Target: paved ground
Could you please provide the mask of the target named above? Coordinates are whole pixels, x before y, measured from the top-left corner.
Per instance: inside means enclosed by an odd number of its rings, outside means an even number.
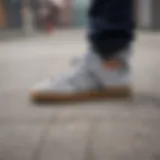
[[[66,69],[68,66],[68,62],[72,57],[81,55],[85,50],[86,47],[83,38],[84,32],[73,30],[68,32],[64,31],[58,32],[55,36],[31,38],[20,38],[13,41],[0,42],[0,134],[0,160],[159,160],[160,158],[160,68],[160,34],[156,33],[138,33],[138,39],[134,46],[134,53],[131,62],[133,70],[133,88],[135,95],[132,99],[117,101],[88,102],[76,104],[65,104],[61,105],[51,104],[33,104],[28,98],[28,91],[31,86],[39,80],[44,77]]]

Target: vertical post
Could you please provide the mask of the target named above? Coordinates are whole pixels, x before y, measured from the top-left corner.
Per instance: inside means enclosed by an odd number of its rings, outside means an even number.
[[[160,0],[152,0],[152,28],[154,29],[158,29],[159,31],[160,27]]]
[[[33,20],[34,22],[33,16],[32,9],[30,5],[29,0],[23,0],[23,7],[22,11],[23,17],[23,30],[25,34],[33,34],[34,30],[34,25]]]
[[[0,29],[2,29],[6,28],[7,24],[6,23],[6,17],[5,10],[3,2],[3,0],[0,0]]]
[[[137,16],[138,22],[138,26],[144,28],[151,28],[152,24],[152,1],[154,0],[138,0],[137,3],[136,9],[135,7],[136,12],[138,12]]]

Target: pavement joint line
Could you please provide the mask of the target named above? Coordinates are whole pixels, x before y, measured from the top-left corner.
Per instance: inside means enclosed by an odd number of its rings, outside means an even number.
[[[53,116],[53,113],[49,118],[46,124],[46,125],[43,130],[40,137],[36,147],[35,146],[35,150],[34,150],[32,155],[33,155],[31,159],[32,160],[39,160],[41,155],[41,153],[45,144],[46,144],[47,139],[48,135],[49,135],[53,120],[54,118],[56,121],[57,117]]]
[[[85,149],[85,151],[84,160],[95,160],[93,147],[94,145],[93,146],[95,134],[96,133],[96,129],[98,125],[100,122],[100,120],[94,119],[93,120],[91,124],[91,126],[88,133],[87,143]]]

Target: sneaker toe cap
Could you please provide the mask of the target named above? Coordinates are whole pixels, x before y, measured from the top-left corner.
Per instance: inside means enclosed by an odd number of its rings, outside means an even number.
[[[33,93],[43,94],[47,93],[62,94],[68,94],[76,92],[76,88],[75,88],[72,86],[68,84],[60,84],[62,85],[57,84],[53,84],[49,82],[45,82],[40,83],[36,85],[31,89],[31,93],[35,94]]]

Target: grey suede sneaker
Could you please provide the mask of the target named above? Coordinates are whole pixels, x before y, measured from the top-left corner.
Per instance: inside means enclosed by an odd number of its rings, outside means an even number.
[[[52,101],[83,100],[87,100],[99,98],[122,97],[127,97],[131,95],[130,83],[129,76],[128,63],[127,65],[128,59],[125,55],[125,52],[128,52],[128,50],[122,52],[119,57],[117,57],[112,60],[107,62],[103,62],[101,58],[97,55],[95,53],[91,53],[85,54],[83,58],[82,58],[77,62],[76,66],[72,67],[68,72],[59,76],[55,78],[51,77],[44,81],[36,85],[31,91],[31,98],[34,100]]]

